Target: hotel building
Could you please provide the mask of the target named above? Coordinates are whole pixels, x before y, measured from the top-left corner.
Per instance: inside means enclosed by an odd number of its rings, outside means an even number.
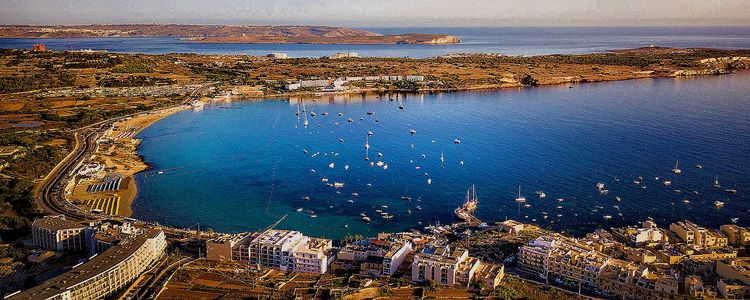
[[[86,232],[87,226],[84,224],[67,220],[62,216],[52,216],[36,219],[32,224],[32,236],[33,244],[38,247],[44,249],[58,251],[62,251],[81,252],[87,249],[86,242]]]

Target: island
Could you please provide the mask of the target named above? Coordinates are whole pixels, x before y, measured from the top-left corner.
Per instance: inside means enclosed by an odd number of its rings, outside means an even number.
[[[25,25],[0,25],[0,38],[96,38],[109,37],[114,38],[137,37],[166,37],[181,38],[187,41],[207,43],[283,44],[453,44],[462,42],[458,37],[444,34],[432,34],[410,33],[386,35],[369,31],[342,27],[320,26],[264,26],[242,25],[194,25],[172,24],[121,24],[115,25],[93,24],[91,25],[51,25],[47,26]]]

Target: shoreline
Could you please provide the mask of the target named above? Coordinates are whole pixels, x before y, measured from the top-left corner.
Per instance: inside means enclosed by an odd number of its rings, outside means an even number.
[[[106,205],[110,210],[103,209],[105,214],[117,215],[128,217],[132,216],[132,205],[138,193],[138,188],[134,178],[135,175],[151,168],[137,152],[141,141],[135,137],[142,131],[158,121],[175,113],[189,109],[189,105],[181,105],[176,107],[166,108],[151,112],[146,112],[114,123],[111,128],[102,136],[102,140],[109,140],[110,142],[101,144],[90,158],[90,161],[103,165],[103,170],[87,178],[76,181],[72,184],[68,184],[66,189],[70,194],[70,201],[89,210]],[[89,185],[100,183],[108,177],[113,175],[121,178],[120,190],[92,192],[87,191]]]
[[[722,72],[717,73],[712,69],[706,69],[690,74],[674,74],[632,73],[628,76],[587,81],[582,81],[571,77],[570,80],[542,82],[531,86],[518,83],[510,83],[443,89],[420,89],[416,90],[372,88],[357,88],[345,91],[331,92],[312,91],[272,94],[254,93],[249,95],[241,94],[228,94],[211,98],[203,97],[200,100],[207,104],[247,100],[254,101],[265,99],[287,99],[310,100],[327,97],[351,97],[357,95],[364,97],[398,93],[403,94],[422,94],[468,92],[495,91],[513,88],[518,89],[523,88],[565,86],[571,86],[581,84],[632,80],[637,79],[672,79],[727,75],[735,73],[748,72],[741,69],[726,73]],[[102,153],[100,148],[91,158],[95,159],[99,156],[114,156],[103,161],[105,169],[123,172],[123,188],[120,192],[100,193],[87,193],[85,189],[86,184],[92,184],[91,180],[86,180],[76,183],[71,190],[72,201],[79,201],[78,205],[85,204],[85,200],[119,196],[118,214],[127,217],[132,216],[132,207],[138,191],[134,176],[139,173],[153,169],[139,153],[138,148],[141,140],[133,138],[149,126],[168,116],[181,111],[191,109],[189,105],[180,106],[161,110],[154,112],[145,112],[129,119],[117,122],[115,126],[122,123],[126,127],[137,125],[138,129],[132,132],[129,139],[130,143],[118,149],[126,151],[119,152],[115,155]],[[114,130],[108,133],[103,137],[116,137],[116,134],[121,134],[123,130]],[[95,179],[102,179],[101,175]]]

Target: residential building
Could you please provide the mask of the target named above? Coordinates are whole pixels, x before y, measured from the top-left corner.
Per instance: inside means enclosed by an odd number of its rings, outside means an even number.
[[[725,225],[720,227],[721,232],[727,236],[728,244],[735,246],[750,246],[750,229],[733,224]]]
[[[34,220],[32,224],[32,239],[35,246],[45,249],[57,251],[62,251],[81,252],[86,250],[86,224],[81,223],[68,220],[62,215],[58,216],[50,216]]]
[[[412,251],[413,247],[410,233],[399,233],[395,234],[385,233],[381,233],[376,237],[350,243],[342,247],[338,252],[337,259],[343,261],[356,261],[360,262],[360,274],[373,277],[390,276],[396,272]]]
[[[7,299],[24,299],[34,300],[41,299],[69,300],[88,299],[99,299],[111,297],[121,290],[147,270],[164,255],[167,244],[164,232],[160,229],[156,228],[147,231],[146,233],[133,236],[108,249],[101,254],[93,257],[88,261],[68,272],[48,280],[37,286],[13,295]]]
[[[519,258],[522,268],[537,274],[540,278],[553,279],[563,284],[579,285],[596,288],[598,274],[607,264],[610,258],[606,255],[575,239],[564,237],[559,235],[543,236],[529,242],[529,244],[521,247],[519,253]]]
[[[501,222],[497,225],[499,225],[501,230],[512,234],[519,233],[524,230],[524,224],[520,222],[513,220],[507,220],[502,222]]]
[[[268,230],[261,233],[242,234],[217,238],[207,242],[207,258],[215,261],[232,260],[268,267],[284,271],[293,271],[322,274],[326,272],[331,259],[332,240],[326,239],[310,238],[297,231],[279,230]]]
[[[411,268],[411,275],[412,281],[419,282],[430,280],[446,286],[457,285],[468,286],[480,264],[479,260],[468,256],[468,251],[464,249],[457,249],[452,251],[447,247],[426,247],[421,252],[415,255]]]

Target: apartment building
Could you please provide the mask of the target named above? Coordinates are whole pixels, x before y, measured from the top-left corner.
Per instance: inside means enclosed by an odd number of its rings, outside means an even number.
[[[725,247],[728,243],[728,238],[720,232],[709,230],[686,220],[683,222],[672,223],[670,226],[670,230],[680,237],[684,241],[688,244],[704,247]]]
[[[750,246],[750,229],[733,224],[727,225],[721,225],[720,230],[727,238],[728,244],[735,246]]]
[[[599,272],[606,266],[610,258],[602,253],[577,240],[557,235],[543,236],[529,242],[529,244],[521,247],[519,253],[519,260],[521,264],[521,268],[536,274],[540,277],[546,279],[553,279],[560,283],[572,285],[579,285],[596,288],[598,284],[597,280]]]
[[[44,299],[67,300],[90,299],[100,299],[110,297],[121,290],[147,270],[164,255],[167,244],[164,232],[159,228],[149,230],[143,234],[136,235],[124,240],[120,243],[95,256],[85,263],[68,272],[46,281],[40,285],[13,295],[7,299],[27,299],[32,300]]]
[[[34,220],[32,224],[32,236],[33,244],[40,248],[57,251],[62,251],[81,252],[87,250],[86,224],[81,223],[68,220],[62,215],[58,216],[50,216]]]
[[[412,281],[419,282],[423,282],[427,280],[431,280],[446,286],[457,285],[468,286],[474,276],[475,271],[479,268],[480,264],[479,260],[468,256],[468,251],[464,249],[456,249],[452,251],[447,247],[425,247],[421,252],[415,255],[411,268],[412,273],[411,275]]]
[[[207,258],[214,261],[231,260],[268,267],[284,271],[292,271],[322,274],[327,272],[329,263],[332,259],[331,255],[332,241],[328,239],[310,238],[297,231],[281,230],[268,230],[261,233],[251,233],[220,237],[207,242]]]
[[[360,274],[373,277],[390,276],[396,272],[413,250],[413,245],[410,240],[411,236],[407,233],[389,234],[391,233],[382,233],[375,237],[350,243],[341,248],[338,253],[337,260],[344,261],[360,262]]]

